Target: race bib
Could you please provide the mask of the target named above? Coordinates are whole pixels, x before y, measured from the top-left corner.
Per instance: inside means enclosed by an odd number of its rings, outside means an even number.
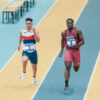
[[[69,47],[69,48],[74,46],[76,43],[75,38],[67,38],[67,47]]]
[[[35,49],[35,44],[25,44],[24,47],[24,51],[31,52],[35,51],[36,47]]]

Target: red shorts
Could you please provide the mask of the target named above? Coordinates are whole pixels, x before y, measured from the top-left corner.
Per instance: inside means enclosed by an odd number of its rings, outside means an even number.
[[[79,68],[80,64],[80,50],[78,49],[79,50],[71,49],[66,49],[65,51],[64,62],[72,62],[74,66],[78,66]]]

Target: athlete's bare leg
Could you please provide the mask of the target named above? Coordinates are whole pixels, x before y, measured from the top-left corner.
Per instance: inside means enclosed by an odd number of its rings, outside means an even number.
[[[23,72],[26,73],[26,68],[28,60],[28,57],[27,56],[23,56],[22,58],[23,62]]]
[[[70,71],[72,64],[72,62],[65,62],[65,67],[66,67],[64,75],[65,77],[65,87],[68,87],[68,83],[70,76]]]
[[[23,62],[23,71],[21,75],[20,76],[20,80],[23,80],[26,73],[26,66],[28,61],[28,57],[27,56],[23,56],[22,58]]]
[[[33,77],[36,77],[37,68],[37,64],[32,64],[32,65]]]

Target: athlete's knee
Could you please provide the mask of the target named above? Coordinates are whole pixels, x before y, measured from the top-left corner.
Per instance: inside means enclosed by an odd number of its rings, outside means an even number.
[[[23,63],[27,63],[28,59],[28,57],[24,56],[23,57]]]
[[[80,66],[74,66],[74,71],[77,72],[78,72]]]
[[[71,67],[71,62],[65,62],[66,70],[69,71],[70,71]]]
[[[70,66],[66,66],[66,70],[69,71],[70,71]]]
[[[23,59],[23,63],[27,63],[28,59]]]

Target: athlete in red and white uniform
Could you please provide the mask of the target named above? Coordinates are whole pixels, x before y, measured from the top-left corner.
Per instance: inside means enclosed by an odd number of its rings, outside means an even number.
[[[74,20],[70,18],[68,19],[66,20],[68,21],[66,21],[68,29],[66,29],[63,33],[62,31],[61,38],[61,50],[60,57],[62,56],[64,47],[65,47],[65,49],[64,62],[66,67],[65,74],[65,90],[67,93],[69,89],[68,87],[68,83],[70,76],[70,70],[73,62],[73,66],[76,73],[77,72],[80,66],[80,45],[81,47],[84,43],[84,40],[81,30],[78,29],[72,26],[74,26]]]
[[[40,41],[39,32],[34,28],[32,28],[32,23],[33,25],[32,20],[31,18],[26,18],[26,29],[21,30],[20,34],[19,43],[18,49],[19,51],[21,47],[21,43],[23,39],[23,44],[24,46],[22,54],[23,64],[23,71],[21,75],[20,76],[20,80],[23,80],[26,73],[26,66],[28,61],[30,61],[32,65],[33,73],[33,77],[32,84],[36,84],[36,75],[37,69],[38,57],[37,52],[35,46],[36,46],[36,42],[39,42]]]

